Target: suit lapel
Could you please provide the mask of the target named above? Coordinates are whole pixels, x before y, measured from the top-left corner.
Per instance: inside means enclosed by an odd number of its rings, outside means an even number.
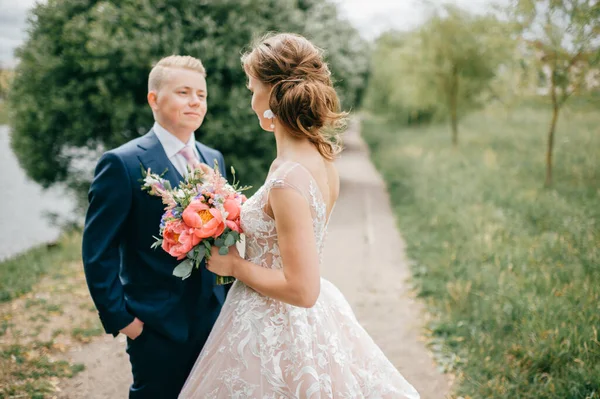
[[[198,152],[200,155],[200,161],[206,164],[212,168],[213,166],[214,168],[214,159],[216,159],[212,156],[196,141],[196,148]]]
[[[208,165],[213,169],[215,161],[219,161],[219,159],[214,151],[210,151],[203,145],[196,141],[196,147],[199,153],[201,158],[200,160]],[[219,162],[218,169],[223,177],[227,178],[227,175],[225,166]]]
[[[161,174],[166,170],[164,177],[170,182],[173,187],[177,187],[182,178],[179,173],[169,160],[161,144],[153,130],[150,130],[150,132],[143,136],[137,146],[146,151],[141,154],[138,157],[140,161],[146,170],[150,168],[153,173]]]

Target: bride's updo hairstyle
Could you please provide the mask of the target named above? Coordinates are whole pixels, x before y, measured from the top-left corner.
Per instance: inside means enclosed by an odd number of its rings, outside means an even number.
[[[242,56],[242,63],[246,74],[271,87],[269,106],[279,122],[284,125],[296,138],[306,138],[313,143],[324,158],[332,161],[341,150],[339,132],[345,125],[347,113],[340,111],[339,99],[332,85],[331,73],[323,58],[323,51],[302,36],[288,33],[268,34],[252,46],[251,50]]]

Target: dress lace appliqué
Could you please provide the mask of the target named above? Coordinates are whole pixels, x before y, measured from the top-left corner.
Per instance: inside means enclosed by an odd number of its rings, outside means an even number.
[[[238,280],[233,284],[217,321],[179,397],[205,399],[235,399],[330,398],[353,399],[361,398],[418,399],[418,394],[389,361],[358,322],[345,298],[335,286],[325,279],[321,279],[321,292],[313,308],[300,308],[263,296]],[[254,264],[269,268],[282,268],[275,221],[265,211],[270,191],[274,189],[294,189],[305,197],[310,207],[318,253],[321,259],[327,227],[326,205],[314,179],[304,167],[296,163],[286,163],[279,167],[258,191],[244,205],[241,215],[241,222],[246,238],[246,259]]]

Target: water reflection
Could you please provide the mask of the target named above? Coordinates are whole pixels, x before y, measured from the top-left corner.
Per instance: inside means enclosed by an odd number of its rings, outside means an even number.
[[[66,215],[73,209],[74,203],[61,189],[55,188],[44,190],[37,184],[26,177],[9,145],[9,126],[0,125],[0,186],[2,190],[0,197],[0,260],[23,251],[37,244],[54,240],[59,235],[59,229],[51,224],[49,220],[43,215],[47,212],[55,212],[61,215]]]

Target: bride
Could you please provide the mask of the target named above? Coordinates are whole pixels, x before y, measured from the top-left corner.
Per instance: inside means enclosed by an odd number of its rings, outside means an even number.
[[[394,367],[357,321],[346,299],[332,283],[320,277],[320,267],[328,221],[339,193],[339,178],[333,162],[339,150],[336,132],[342,125],[347,114],[339,112],[339,102],[321,51],[305,38],[292,34],[278,34],[265,37],[241,58],[249,81],[248,87],[252,93],[252,107],[263,129],[275,133],[277,154],[264,185],[243,205],[241,223],[246,236],[245,260],[234,247],[226,257],[214,250],[207,267],[216,274],[233,276],[237,279],[231,288],[219,317],[180,394],[179,398],[245,398],[268,399],[291,398],[399,398],[414,399],[420,396]]]

